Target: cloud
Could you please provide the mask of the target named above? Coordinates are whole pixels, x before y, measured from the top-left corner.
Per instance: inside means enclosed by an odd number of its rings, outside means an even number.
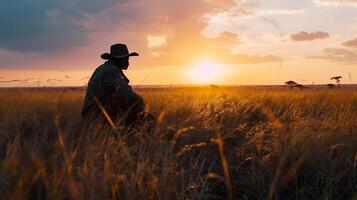
[[[159,47],[165,45],[167,42],[167,37],[165,36],[154,36],[148,35],[147,37],[148,47],[154,48],[155,47]]]
[[[290,39],[293,41],[310,41],[320,39],[325,39],[331,36],[326,32],[319,31],[315,32],[311,32],[311,33],[304,31],[302,31],[295,34],[290,35]]]
[[[40,51],[47,51],[84,45],[88,43],[88,34],[94,31],[88,24],[95,17],[99,17],[98,14],[107,9],[126,2],[129,0],[108,0],[104,3],[100,0],[65,0],[67,1],[53,0],[50,1],[46,0],[22,0],[18,1],[6,1],[1,3],[0,10],[0,24],[2,24],[0,31],[0,48],[19,52]]]
[[[239,37],[238,34],[225,31],[216,36],[217,37],[211,37],[204,35],[206,38],[208,43],[210,43],[210,46],[215,48],[224,49],[230,49],[234,47],[236,45],[240,44],[241,42]]]
[[[249,54],[254,55],[255,51],[264,52],[267,54],[286,54],[286,50],[281,53],[277,53],[279,50],[273,47],[286,45],[281,41],[286,38],[287,31],[297,26],[301,26],[301,23],[291,23],[291,21],[304,18],[303,14],[307,14],[309,10],[306,6],[307,1],[276,1],[272,0],[262,1],[241,1],[233,7],[223,12],[207,15],[206,16],[207,25],[204,30],[204,34],[208,36],[215,36],[224,31],[233,32],[239,34],[240,43],[234,47],[234,51],[249,52]]]
[[[207,25],[205,16],[231,9],[238,1],[233,0],[218,1],[208,0],[182,0],[178,1],[156,0],[108,0],[104,2],[100,0],[70,0],[66,1],[54,0],[23,0],[22,4],[15,1],[8,1],[0,7],[0,24],[6,24],[5,28],[0,28],[0,49],[11,50],[0,56],[5,59],[0,59],[0,67],[34,67],[43,68],[89,66],[93,65],[93,60],[97,61],[101,52],[108,49],[111,44],[118,42],[127,43],[130,50],[138,51],[141,56],[135,59],[135,67],[140,68],[145,68],[157,66],[186,66],[200,58],[205,57],[213,58],[219,63],[239,64],[238,63],[252,64],[270,62],[280,62],[282,58],[272,55],[260,55],[239,53],[234,55],[231,50],[234,45],[241,44],[239,35],[229,32],[223,32],[213,37],[206,37],[202,32]],[[50,56],[42,56],[49,52],[56,52]],[[57,54],[57,50],[66,50]]]
[[[216,37],[205,37],[201,32],[201,28],[199,27],[188,29],[179,29],[180,31],[175,32],[175,36],[168,38],[167,45],[160,48],[160,51],[151,51],[149,59],[142,60],[146,65],[153,66],[161,65],[162,66],[175,66],[179,65],[184,66],[189,66],[194,62],[203,58],[211,58],[215,63],[222,64],[255,64],[277,62],[282,62],[283,59],[277,56],[271,55],[260,55],[234,54],[230,51],[232,47],[240,43],[239,37],[236,33],[224,32]]]
[[[342,43],[343,46],[354,48],[357,48],[357,38],[354,38],[354,39],[346,41],[347,42]]]
[[[253,64],[272,63],[279,63],[284,61],[284,59],[280,57],[273,55],[263,55],[265,56],[257,55],[252,55],[240,54],[236,54],[238,55],[233,55],[229,58],[226,60],[226,64]]]
[[[185,0],[180,1],[154,0],[108,0],[104,1],[100,0],[68,0],[64,1],[60,0],[21,0],[19,1],[6,1],[1,3],[0,10],[0,23],[2,26],[0,30],[0,49],[10,50],[17,52],[45,52],[72,47],[84,46],[90,44],[91,40],[91,34],[101,32],[103,38],[105,33],[110,34],[119,28],[128,30],[123,31],[123,35],[116,38],[128,38],[124,35],[135,35],[142,34],[142,32],[134,33],[133,32],[144,28],[148,30],[155,30],[160,28],[166,20],[172,23],[177,23],[185,20],[193,15],[200,15],[204,13],[223,8],[234,4],[234,0],[229,0],[218,2],[207,0],[198,0],[193,2]]]
[[[349,64],[347,65],[357,64],[357,52],[349,49],[339,48],[325,48],[323,51],[324,55],[320,56],[311,56],[307,58],[316,59],[320,59],[329,61],[334,63],[341,64]]]
[[[320,5],[357,5],[357,0],[314,0],[315,4]]]
[[[173,1],[161,0],[68,0],[64,1],[60,0],[22,0],[20,1],[6,1],[1,3],[0,10],[0,52],[0,68],[57,68],[61,66],[69,68],[76,66],[88,66],[99,57],[98,54],[107,50],[111,44],[119,42],[128,44],[129,48],[148,53],[146,55],[142,54],[141,59],[145,60],[145,57],[150,55],[147,49],[147,35],[160,36],[169,30],[175,33],[178,26],[189,30],[191,26],[201,22],[200,18],[206,13],[224,9],[234,4],[234,0],[219,1],[199,0],[194,1],[190,0]]]
[[[280,9],[274,10],[264,9],[260,9],[262,10],[258,10],[255,15],[258,16],[263,16],[280,15],[295,15],[300,14],[306,11],[303,9]]]
[[[234,54],[230,51],[235,45],[239,45],[241,42],[238,34],[226,31],[214,36],[208,36],[203,33],[204,28],[208,25],[204,17],[211,14],[229,9],[234,5],[234,1],[223,1],[201,0],[194,1],[188,0],[179,1],[161,1],[155,5],[149,4],[145,6],[145,11],[134,9],[141,14],[140,19],[136,21],[136,28],[140,27],[140,30],[135,31],[137,38],[140,38],[142,34],[146,34],[145,43],[140,45],[137,39],[135,48],[140,49],[142,57],[136,60],[137,66],[145,67],[160,66],[188,66],[202,58],[212,58],[214,62],[228,64],[252,64],[274,62],[280,62],[282,58],[272,55],[238,54]],[[155,17],[151,13],[157,13],[159,9],[161,17]],[[165,36],[165,42],[160,36]],[[189,2],[190,8],[186,7]],[[148,35],[153,37],[147,38]],[[156,44],[160,43],[160,45],[153,45]]]
[[[167,53],[166,52],[158,51],[154,51],[150,53],[150,56],[155,58],[159,58],[158,57],[167,55]]]

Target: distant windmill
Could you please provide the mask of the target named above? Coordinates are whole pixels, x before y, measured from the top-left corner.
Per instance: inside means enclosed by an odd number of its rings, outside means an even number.
[[[342,79],[342,77],[340,76],[336,76],[334,77],[333,77],[329,80],[335,80],[338,85],[339,88],[340,86],[340,79]]]
[[[297,83],[291,80],[286,82],[285,81],[285,85],[288,87],[290,88],[288,89],[291,89],[297,85]]]

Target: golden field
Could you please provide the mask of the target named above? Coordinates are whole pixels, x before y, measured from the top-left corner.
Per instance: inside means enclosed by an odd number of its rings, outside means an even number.
[[[87,126],[82,122],[80,114],[84,94],[84,90],[36,90],[24,89],[0,90],[0,190],[2,199],[175,199],[353,199],[357,197],[357,89],[312,89],[303,91],[280,88],[248,87],[193,87],[185,88],[138,89],[145,99],[148,110],[158,116],[157,125],[148,131],[146,126],[128,130],[122,127],[116,130],[94,124]]]

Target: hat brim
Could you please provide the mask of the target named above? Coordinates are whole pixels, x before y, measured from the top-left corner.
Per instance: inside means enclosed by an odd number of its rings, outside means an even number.
[[[100,56],[102,59],[107,60],[111,58],[121,59],[126,58],[133,56],[138,56],[140,55],[136,52],[132,52],[132,53],[125,55],[118,56],[110,54],[111,53],[105,53]]]

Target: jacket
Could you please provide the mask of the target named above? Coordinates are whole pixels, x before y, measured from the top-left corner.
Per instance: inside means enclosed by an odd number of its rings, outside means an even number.
[[[89,110],[91,110],[98,105],[93,97],[94,96],[101,103],[103,107],[109,109],[113,109],[113,106],[105,105],[109,102],[116,102],[123,110],[123,106],[129,107],[135,104],[136,110],[144,110],[144,103],[142,97],[135,92],[129,84],[129,80],[124,74],[121,68],[114,64],[110,59],[103,64],[96,68],[88,83],[87,91],[85,97],[82,110],[82,116]],[[113,113],[116,111],[109,110],[109,112]]]

